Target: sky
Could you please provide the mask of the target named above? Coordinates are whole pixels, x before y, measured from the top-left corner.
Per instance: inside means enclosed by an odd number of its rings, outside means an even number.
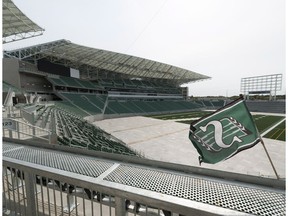
[[[285,94],[286,90],[285,82],[286,78],[285,71],[285,0],[120,0],[84,0],[80,1],[62,0],[51,0],[47,1],[35,0],[12,0],[22,12],[45,30],[42,36],[2,45],[4,49],[16,49],[41,43],[45,43],[61,39],[69,40],[74,43],[94,48],[107,50],[136,56],[165,63],[209,76],[211,79],[184,85],[189,87],[189,94],[195,96],[228,96],[239,95],[241,78],[275,74],[283,74],[282,90],[277,94]]]

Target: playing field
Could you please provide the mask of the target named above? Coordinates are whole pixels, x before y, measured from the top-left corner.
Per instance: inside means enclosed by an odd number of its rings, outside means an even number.
[[[198,118],[208,114],[212,112],[206,111],[194,111],[196,112],[174,113],[171,114],[149,115],[145,117],[150,117],[162,120],[168,120],[183,119]]]
[[[278,140],[285,141],[286,133],[286,121],[284,121],[278,125],[265,135],[264,137],[272,139],[274,139]]]
[[[266,134],[263,137],[277,140],[285,141],[286,127],[284,118],[286,117],[284,116],[279,116],[271,115],[267,114],[267,115],[263,114],[259,115],[260,114],[256,114],[252,116],[260,134],[264,133]],[[193,121],[197,119],[210,113],[212,112],[204,111],[200,111],[198,112],[182,113],[168,114],[149,116],[150,117],[163,120],[174,120],[181,123],[189,124]],[[267,133],[264,132],[271,130]],[[280,124],[278,123],[281,122]]]

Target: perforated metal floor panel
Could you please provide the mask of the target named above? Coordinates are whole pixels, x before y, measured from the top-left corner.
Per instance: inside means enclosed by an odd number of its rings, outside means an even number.
[[[83,157],[78,155],[66,153],[62,153],[58,151],[54,151],[46,149],[39,149],[28,147],[19,148],[18,146],[14,146],[14,150],[8,145],[3,143],[3,152],[3,156],[25,161],[28,162],[50,167],[75,173],[93,177],[97,177],[110,168],[114,164],[107,162],[98,160],[87,157]]]
[[[269,215],[273,216],[278,215],[285,215],[285,194],[266,191],[235,185],[222,183],[188,176],[177,175],[161,172],[157,170],[146,169],[122,165],[121,165],[107,176],[104,180],[110,181],[138,188],[144,189],[191,200],[234,210],[251,214],[262,215]]]
[[[101,175],[101,180],[105,185],[108,183],[118,188],[120,184],[124,186],[131,186],[133,190],[138,188],[155,193],[163,194],[210,205],[244,213],[256,215],[267,215],[271,216],[278,215],[285,215],[285,193],[284,189],[275,189],[268,187],[261,187],[257,185],[249,184],[242,184],[222,179],[203,177],[185,173],[158,169],[146,165],[140,166],[133,163],[124,162],[79,155],[61,151],[15,144],[3,143],[2,148],[2,153],[3,157],[16,159],[31,163],[92,177],[96,178]]]
[[[3,143],[2,148],[2,152],[4,153],[9,151],[19,149],[17,148],[22,148],[22,146],[20,145],[14,144],[16,145],[11,145]]]

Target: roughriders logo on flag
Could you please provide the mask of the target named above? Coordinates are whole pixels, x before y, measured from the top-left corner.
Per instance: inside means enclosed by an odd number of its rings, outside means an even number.
[[[191,123],[189,135],[189,138],[200,155],[199,161],[213,164],[231,157],[241,151],[252,147],[258,143],[261,139],[252,117],[246,106],[243,98],[240,98],[211,114]]]

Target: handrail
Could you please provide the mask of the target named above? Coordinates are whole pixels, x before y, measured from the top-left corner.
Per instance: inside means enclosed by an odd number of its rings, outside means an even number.
[[[67,194],[67,200],[75,199],[85,210],[86,196],[83,192],[77,195],[76,191],[82,189],[87,192],[98,192],[103,195],[116,200],[107,204],[115,209],[115,216],[121,216],[125,215],[125,202],[129,200],[140,204],[146,206],[146,210],[151,206],[158,208],[158,216],[160,210],[164,210],[184,215],[245,215],[250,214],[244,210],[240,211],[223,206],[218,202],[229,203],[229,196],[233,196],[233,202],[252,208],[254,204],[250,204],[249,200],[235,199],[233,194],[234,190],[241,191],[241,195],[250,199],[250,193],[264,193],[258,197],[254,197],[255,201],[262,207],[261,200],[265,195],[264,209],[268,202],[278,211],[285,212],[285,203],[285,193],[283,190],[264,187],[259,185],[254,185],[222,179],[211,178],[201,174],[177,172],[166,167],[166,169],[153,167],[146,165],[141,165],[121,160],[112,160],[112,154],[106,154],[106,159],[99,157],[92,157],[78,154],[85,152],[81,149],[74,150],[74,154],[66,152],[69,148],[57,148],[61,146],[50,145],[46,146],[51,150],[43,149],[45,145],[39,143],[38,147],[33,147],[10,143],[4,143],[3,160],[3,166],[10,170],[15,170],[25,174],[23,178],[18,173],[18,178],[22,178],[26,185],[36,177],[42,194],[42,200],[48,190],[49,184],[46,185],[47,180],[51,182],[60,182],[60,185],[67,185],[63,193]],[[215,198],[215,204],[208,203],[192,199],[183,195],[184,197],[167,192],[161,190],[167,186],[177,184],[181,185],[189,179],[195,181],[192,188],[187,185],[189,191],[194,191],[193,186],[196,191],[208,184],[215,188],[206,188],[217,196],[218,192],[222,193],[229,188],[227,197]],[[159,176],[158,180],[147,176],[148,180],[148,184],[160,183],[159,188],[151,189],[139,186],[149,173],[155,176]],[[201,194],[196,193],[192,196],[198,196],[201,201],[203,196],[209,197],[208,192]],[[134,179],[132,185],[124,183],[130,178]],[[179,180],[175,183],[171,178],[171,176]],[[33,158],[27,156],[33,152]],[[126,169],[121,178],[121,171]],[[136,179],[139,179],[139,183],[134,184]],[[94,202],[93,198],[90,198],[90,203]],[[213,194],[210,199],[214,202]],[[65,163],[62,163],[63,157],[65,158]],[[76,201],[69,202],[68,206]],[[140,162],[145,160],[137,158]],[[120,179],[126,181],[121,183]],[[246,191],[245,196],[242,190]],[[123,157],[127,159],[133,157]],[[83,164],[78,162],[83,160]],[[24,177],[29,175],[29,179]],[[167,182],[167,178],[172,180]],[[186,191],[185,188],[179,190]],[[112,178],[116,177],[115,182]],[[75,207],[77,213],[77,204]],[[37,199],[41,199],[40,195]],[[44,158],[44,155],[49,155]]]
[[[21,121],[17,119],[13,119],[9,118],[12,120],[16,122],[22,123],[23,124],[34,128],[37,129],[41,130],[48,133],[50,133],[52,132],[48,130],[37,126],[32,125],[28,123]]]
[[[285,179],[267,178],[263,177],[231,172],[199,167],[191,166],[180,164],[159,161],[151,159],[143,158],[139,157],[107,153],[105,152],[86,150],[87,149],[71,148],[66,146],[60,145],[55,144],[51,145],[44,144],[33,141],[19,140],[8,138],[3,137],[3,141],[22,144],[23,145],[36,147],[49,149],[64,152],[78,154],[85,156],[97,157],[102,159],[106,159],[120,161],[142,166],[148,166],[154,168],[158,168],[160,169],[181,172],[188,174],[199,175],[205,176],[213,178],[217,178],[225,180],[247,184],[254,184],[274,188],[278,188],[284,191],[286,187],[286,183]]]
[[[31,137],[31,138],[35,138],[46,141],[46,142],[51,144],[52,142],[52,131],[36,126],[33,125],[16,119],[8,118],[2,118],[6,120],[6,121],[10,121],[12,123],[9,125],[13,125],[13,127],[4,127],[3,125],[3,134],[2,132],[3,139],[6,137],[11,138],[23,139]],[[47,136],[47,138],[44,137]]]

